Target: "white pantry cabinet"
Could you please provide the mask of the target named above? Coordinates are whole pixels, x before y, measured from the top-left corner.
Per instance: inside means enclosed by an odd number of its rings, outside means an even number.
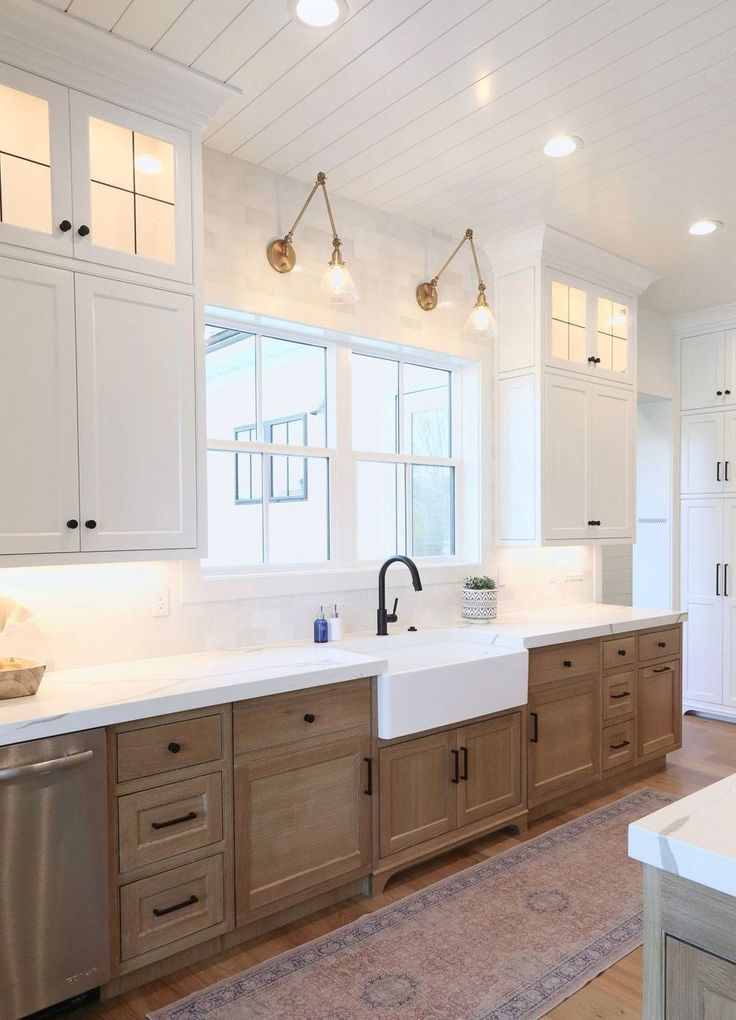
[[[712,408],[721,408],[736,403],[736,329],[726,329],[683,337],[680,344],[681,412]]]
[[[194,350],[192,342],[193,297],[0,258],[0,374],[3,398],[0,402],[0,470],[3,480],[3,498],[0,502],[0,556],[105,551],[188,549],[197,545]]]
[[[736,409],[729,409],[681,415],[681,494],[686,495],[706,494],[721,495],[736,492]]]

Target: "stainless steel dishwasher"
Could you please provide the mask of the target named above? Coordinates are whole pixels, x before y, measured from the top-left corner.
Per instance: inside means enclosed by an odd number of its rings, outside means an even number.
[[[12,1020],[87,992],[108,979],[108,922],[105,730],[100,729],[0,747],[0,1020]]]

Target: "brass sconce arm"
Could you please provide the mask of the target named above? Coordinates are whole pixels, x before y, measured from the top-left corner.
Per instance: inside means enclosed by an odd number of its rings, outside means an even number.
[[[320,171],[310,192],[290,230],[281,238],[275,239],[268,245],[267,256],[269,263],[273,269],[280,273],[286,273],[292,270],[296,262],[296,254],[292,242],[294,234],[313,198],[317,190],[321,188],[325,203],[333,235],[333,261],[341,263],[339,249],[341,242],[337,234],[335,223],[326,187],[326,174]]]
[[[431,280],[419,284],[416,290],[416,298],[420,308],[428,312],[436,307],[438,300],[438,293],[437,288],[440,277],[467,241],[470,246],[477,276],[479,294],[483,294],[486,288],[481,273],[473,238],[473,232],[472,228],[467,228],[462,238],[435,276]]]

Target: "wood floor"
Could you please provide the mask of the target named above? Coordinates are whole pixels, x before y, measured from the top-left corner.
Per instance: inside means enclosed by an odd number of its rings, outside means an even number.
[[[481,839],[466,847],[396,876],[380,897],[349,901],[262,937],[244,947],[239,947],[107,1002],[88,1006],[67,1015],[78,1020],[140,1020],[149,1012],[343,925],[365,913],[383,906],[519,843],[519,838],[501,834]],[[631,783],[612,795],[593,800],[530,826],[527,839],[643,786],[648,786],[678,796],[684,796],[736,771],[736,725],[686,716],[684,722],[684,747],[669,757],[667,769],[640,782]],[[641,1016],[641,949],[619,962],[549,1014],[555,1020],[638,1020]]]

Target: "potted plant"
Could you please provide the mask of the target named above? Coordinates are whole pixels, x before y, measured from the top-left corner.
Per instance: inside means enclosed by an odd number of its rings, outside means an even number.
[[[496,582],[489,576],[470,576],[465,579],[462,594],[462,614],[463,618],[477,622],[486,622],[497,617],[497,597]]]

